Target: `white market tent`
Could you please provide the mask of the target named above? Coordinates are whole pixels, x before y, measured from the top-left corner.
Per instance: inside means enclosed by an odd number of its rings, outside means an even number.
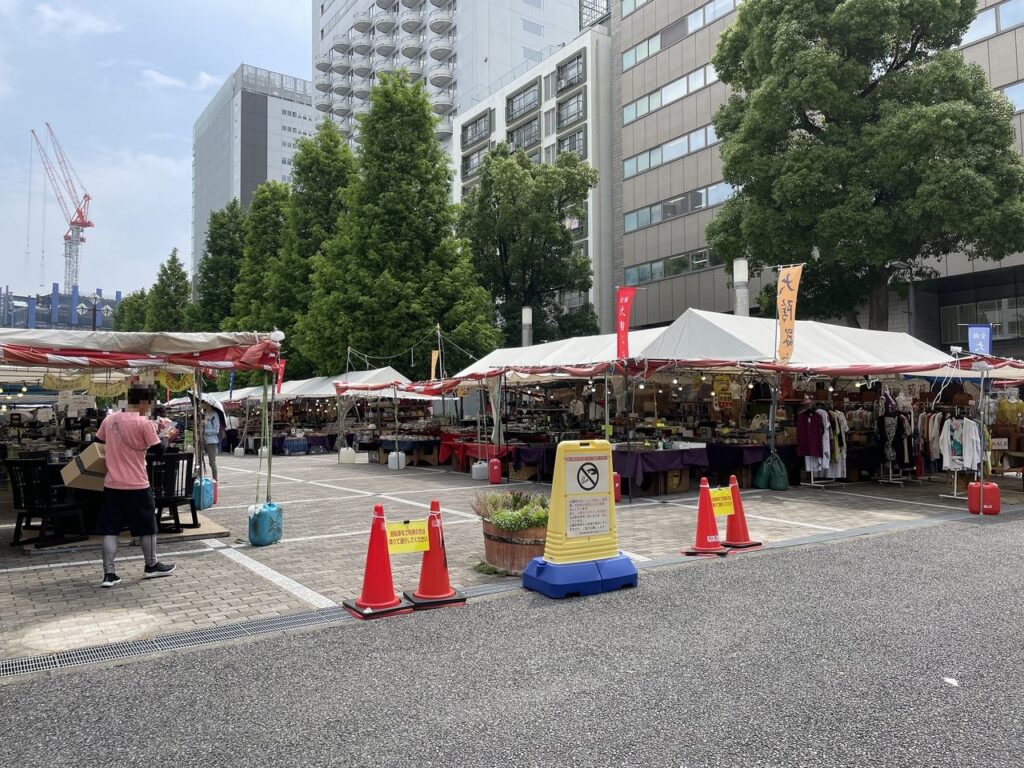
[[[954,362],[954,358],[905,333],[867,330],[811,321],[796,321],[794,351],[787,366],[774,363],[777,339],[775,319],[746,317],[689,309],[658,337],[635,355],[652,366],[670,364],[681,367],[710,368],[736,367],[843,375],[915,373],[943,367]]]

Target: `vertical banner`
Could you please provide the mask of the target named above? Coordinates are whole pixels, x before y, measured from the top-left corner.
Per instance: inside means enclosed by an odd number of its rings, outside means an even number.
[[[777,285],[777,307],[778,339],[777,358],[779,363],[789,363],[794,350],[797,296],[803,268],[803,264],[784,267],[780,269]]]
[[[617,292],[617,321],[616,325],[617,333],[617,359],[629,359],[629,333],[631,310],[636,290],[632,287],[620,287]]]
[[[437,364],[439,360],[439,350],[431,350],[431,369],[430,380],[436,380],[436,372]]]
[[[235,382],[235,370],[231,370],[229,378],[229,400],[232,399]]]
[[[279,358],[277,374],[277,394],[281,394],[282,387],[284,379],[287,360],[283,358]]]
[[[971,353],[981,355],[991,355],[992,343],[992,326],[988,324],[970,324],[968,327],[968,348]]]

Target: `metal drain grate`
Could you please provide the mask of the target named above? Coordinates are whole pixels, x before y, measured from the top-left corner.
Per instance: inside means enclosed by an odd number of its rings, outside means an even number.
[[[99,662],[126,659],[153,653],[200,646],[205,644],[261,635],[272,632],[306,627],[323,626],[353,619],[342,607],[332,607],[308,612],[241,622],[235,624],[169,634],[146,640],[124,642],[64,651],[51,655],[0,660],[0,678],[73,667]]]

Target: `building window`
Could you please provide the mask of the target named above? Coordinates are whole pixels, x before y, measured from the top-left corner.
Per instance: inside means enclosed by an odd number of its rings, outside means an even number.
[[[656,167],[715,144],[719,141],[712,125],[707,125],[657,147],[652,148],[632,157],[626,159],[623,164],[624,178],[627,179]]]
[[[572,87],[584,80],[585,76],[585,69],[582,52],[572,59],[559,65],[557,71],[557,86],[559,91]]]
[[[998,6],[999,24],[1001,30],[1006,30],[1021,25],[1024,21],[1024,0],[1009,0]]]
[[[543,56],[542,52],[523,45],[522,50],[523,60],[530,61],[539,62],[543,60]]]
[[[966,45],[977,41],[996,33],[996,20],[994,8],[990,8],[978,13],[975,19],[969,27],[962,38],[961,45]]]
[[[537,117],[508,132],[507,137],[508,144],[514,149],[526,149],[540,142],[541,137],[540,126],[540,118]]]
[[[966,326],[977,322],[977,309],[975,303],[967,303],[956,305],[940,307],[940,321],[942,344],[967,341],[967,330]]]
[[[558,104],[557,122],[557,126],[559,130],[580,120],[585,117],[585,94],[581,91]]]
[[[698,89],[718,82],[718,74],[711,65],[707,65],[665,85],[627,104],[623,109],[623,125],[627,125],[664,106],[680,99]]]
[[[623,17],[631,13],[635,10],[647,4],[651,0],[622,0],[622,15]]]
[[[661,49],[661,39],[659,33],[627,50],[622,55],[622,70],[625,71],[646,59],[658,53]]]
[[[527,19],[523,17],[522,22],[523,31],[536,35],[541,36],[544,34],[544,27],[541,25]]]
[[[463,157],[462,164],[462,174],[464,179],[473,176],[478,172],[481,165],[487,152],[487,148],[482,148]]]
[[[735,191],[729,183],[721,182],[716,184],[690,191],[678,196],[624,214],[624,233],[628,234],[637,230],[721,204],[727,200]]]
[[[535,83],[534,84],[507,99],[506,106],[506,120],[514,120],[534,109],[539,105],[539,84]]]
[[[655,281],[722,265],[723,261],[710,248],[705,248],[630,267],[625,269],[625,285],[630,286]]]
[[[565,152],[574,152],[582,160],[586,159],[586,152],[585,131],[582,129],[573,133],[558,139],[557,144],[557,150],[558,154]]]
[[[462,127],[462,145],[470,145],[490,135],[491,130],[490,125],[490,113],[486,112]]]
[[[1024,81],[1006,87],[1001,90],[1014,106],[1015,112],[1019,112],[1024,111]]]

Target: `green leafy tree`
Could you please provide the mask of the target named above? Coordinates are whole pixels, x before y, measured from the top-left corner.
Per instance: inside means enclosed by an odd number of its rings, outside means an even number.
[[[208,223],[208,230],[203,255],[197,266],[195,275],[196,295],[194,302],[189,305],[187,316],[190,331],[215,331],[220,329],[225,319],[230,313],[242,263],[246,226],[246,214],[237,199],[233,199],[222,209],[211,212]]]
[[[854,309],[868,301],[870,328],[887,328],[889,285],[929,274],[931,259],[963,251],[973,258],[999,259],[1024,248],[1024,162],[1016,150],[1011,107],[1006,98],[990,88],[980,67],[968,65],[954,49],[975,16],[975,0],[922,0],[918,2],[884,2],[880,0],[748,0],[740,6],[736,22],[722,34],[712,63],[733,94],[713,119],[722,147],[725,180],[738,189],[707,229],[708,241],[727,262],[746,255],[754,273],[778,264],[809,261],[800,299],[801,313],[855,320]]]
[[[143,288],[123,296],[114,314],[114,331],[143,331],[145,327],[146,311],[148,302],[146,289]]]
[[[288,362],[288,374],[297,378],[314,375],[314,366],[296,345],[295,331],[298,320],[306,313],[310,299],[310,282],[313,259],[336,233],[339,219],[345,208],[345,192],[353,172],[354,158],[332,121],[324,120],[313,139],[299,139],[299,148],[293,157],[292,189],[288,211],[288,225],[283,246],[272,261],[267,281],[267,299],[270,318],[287,335],[283,350]],[[328,375],[337,371],[324,371]]]
[[[414,379],[427,376],[432,332],[438,324],[458,346],[474,354],[490,351],[501,337],[494,325],[490,295],[478,283],[469,255],[453,234],[454,214],[450,203],[451,169],[435,135],[436,121],[422,83],[412,84],[404,71],[382,78],[371,94],[371,109],[363,121],[358,173],[347,194],[348,207],[339,220],[338,232],[322,254],[314,258],[313,290],[308,313],[298,328],[300,349],[323,371],[337,372],[344,369],[348,346],[383,361],[391,356],[402,356],[393,362]],[[453,350],[449,356],[451,368],[469,360]],[[411,362],[405,351],[422,339],[423,345]]]
[[[148,293],[146,302],[145,323],[145,330],[150,332],[171,331],[182,331],[186,329],[186,315],[190,294],[190,281],[182,263],[178,257],[178,251],[175,247],[168,258],[160,267],[156,281]]]
[[[287,317],[275,297],[270,284],[272,271],[286,240],[289,214],[290,190],[289,185],[276,181],[268,181],[258,187],[250,204],[245,224],[243,258],[234,292],[231,317],[226,321],[226,327],[237,330],[267,331],[287,325]]]
[[[534,335],[537,342],[559,339],[567,329],[584,334],[598,332],[596,316],[589,304],[574,317],[567,316],[561,299],[564,293],[586,292],[592,285],[591,265],[585,255],[574,250],[573,239],[566,222],[585,217],[587,196],[598,181],[598,173],[572,153],[561,153],[554,164],[533,164],[523,151],[512,152],[503,143],[485,156],[480,181],[465,198],[459,222],[459,233],[468,243],[482,284],[495,299],[505,335],[505,344],[518,345],[521,339],[521,310],[525,305],[534,309]]]

